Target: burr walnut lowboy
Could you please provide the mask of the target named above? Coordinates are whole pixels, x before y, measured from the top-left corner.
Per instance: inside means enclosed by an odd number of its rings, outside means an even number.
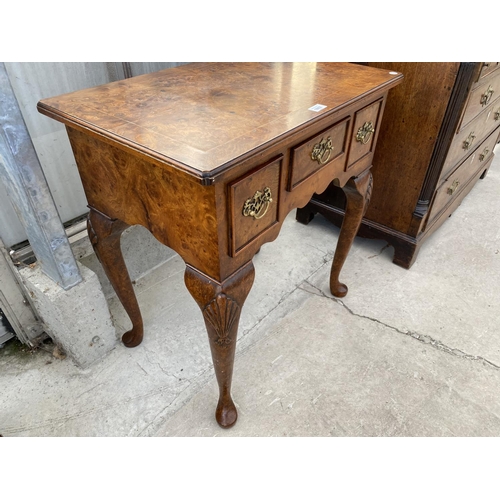
[[[127,347],[137,346],[143,339],[142,317],[120,249],[120,235],[127,226],[139,224],[146,227],[159,241],[176,251],[186,263],[185,283],[204,317],[220,394],[215,417],[222,428],[235,424],[238,415],[230,394],[237,330],[241,309],[254,281],[253,257],[262,245],[275,239],[288,212],[307,204],[313,194],[322,192],[333,181],[345,190],[349,201],[332,266],[330,286],[333,295],[344,296],[348,288],[337,280],[366,206],[372,186],[370,168],[388,91],[402,80],[402,73],[344,63],[194,63],[43,100],[37,105],[40,112],[65,124],[89,204],[88,232],[95,251],[133,325],[121,339]]]

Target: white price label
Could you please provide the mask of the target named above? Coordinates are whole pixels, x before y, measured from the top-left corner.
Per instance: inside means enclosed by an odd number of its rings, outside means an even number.
[[[310,111],[318,112],[322,110],[328,106],[325,105],[317,104],[307,109],[311,110]]]

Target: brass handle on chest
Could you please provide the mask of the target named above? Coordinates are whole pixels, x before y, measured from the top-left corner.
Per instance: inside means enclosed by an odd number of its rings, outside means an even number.
[[[363,144],[367,144],[375,130],[372,122],[365,122],[363,126],[358,129],[356,136],[356,141],[360,142]]]
[[[311,158],[313,161],[317,161],[319,165],[325,164],[329,159],[334,148],[332,144],[331,138],[329,135],[326,139],[322,138],[322,139],[319,143],[314,145],[311,154]]]
[[[494,120],[497,121],[500,119],[500,108],[495,112],[494,116]]]
[[[486,92],[483,94],[481,96],[480,102],[481,106],[485,106],[486,105],[490,102],[492,95],[495,92],[490,84]]]
[[[265,216],[272,201],[272,196],[270,187],[265,187],[262,191],[258,191],[250,198],[245,201],[242,212],[243,216],[248,217],[252,217],[255,219],[259,219]]]
[[[488,154],[489,153],[489,149],[487,148],[485,148],[481,154],[480,153],[479,160],[480,162],[484,161],[484,160]]]
[[[453,195],[455,191],[458,187],[460,183],[458,180],[454,180],[454,181],[451,186],[451,187],[448,188],[447,192],[449,195]]]
[[[467,138],[463,143],[462,149],[463,148],[464,150],[468,150],[471,146],[476,137],[474,134],[474,132],[471,132]]]

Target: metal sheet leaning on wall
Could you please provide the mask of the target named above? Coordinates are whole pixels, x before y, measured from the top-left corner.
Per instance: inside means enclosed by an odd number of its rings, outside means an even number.
[[[178,65],[184,63],[146,62],[120,63],[89,62],[6,62],[5,67],[46,178],[62,222],[66,223],[87,213],[87,203],[64,126],[39,114],[36,109],[36,103],[43,97],[60,94],[107,83],[113,81]],[[13,209],[3,187],[0,185],[0,236],[7,249],[26,240],[26,234]]]

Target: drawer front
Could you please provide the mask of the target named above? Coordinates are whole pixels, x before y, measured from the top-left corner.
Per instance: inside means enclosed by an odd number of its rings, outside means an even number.
[[[475,175],[480,170],[485,170],[493,158],[493,151],[498,135],[497,131],[481,144],[477,151],[464,161],[458,168],[448,175],[437,191],[431,210],[431,217],[439,216],[441,212],[446,206],[454,201],[457,196],[459,196],[462,190]]]
[[[341,163],[346,161],[346,142],[349,119],[346,119],[329,128],[291,149],[291,158],[288,190],[291,191],[299,184],[316,172],[324,167],[334,161]]]
[[[493,118],[500,126],[500,102],[494,104],[492,111],[493,111]]]
[[[498,68],[499,63],[497,62],[484,62],[481,64],[481,68],[478,80],[480,81],[482,79],[488,75],[493,71]]]
[[[438,227],[446,218],[450,216],[463,201],[474,187],[479,180],[484,170],[480,168],[476,173],[464,187],[440,212],[435,212],[436,215],[431,217],[425,229],[425,232],[432,231],[434,227]],[[493,159],[493,155],[484,167],[485,170],[490,166]]]
[[[474,151],[484,138],[500,125],[500,110],[495,107],[490,107],[481,113],[466,127],[459,133],[455,135],[442,169],[441,179],[445,179],[449,172],[453,170],[455,165],[463,160]],[[497,106],[500,108],[500,101]]]
[[[495,107],[496,104],[500,105],[500,71],[496,71],[484,78],[478,86],[470,93],[462,119],[459,130],[461,130],[469,124],[475,117],[489,106]]]
[[[351,140],[348,160],[347,165],[347,169],[351,168],[355,163],[368,154],[373,153],[375,144],[375,139],[378,134],[378,130],[382,100],[379,100],[360,110],[355,114],[353,130]]]
[[[282,164],[282,155],[257,168],[243,177],[229,184],[228,189],[230,240],[230,255],[234,257],[245,247],[260,236],[262,236],[278,222],[279,210],[280,183]]]

